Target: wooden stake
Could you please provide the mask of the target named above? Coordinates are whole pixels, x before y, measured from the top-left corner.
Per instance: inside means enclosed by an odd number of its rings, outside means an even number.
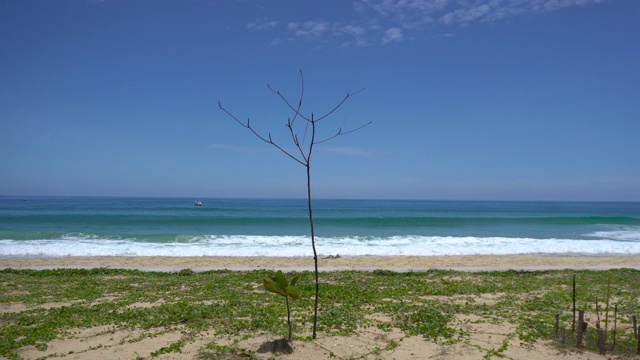
[[[605,345],[606,343],[607,338],[608,322],[608,315],[609,307],[610,293],[611,277],[609,272],[608,277],[608,281],[606,297],[605,314],[605,325],[604,340]]]
[[[598,344],[599,352],[602,356],[603,355],[606,353],[605,344],[605,335],[603,329],[599,329],[597,330],[598,340]]]
[[[598,303],[597,297],[595,301],[596,316],[596,320],[595,327],[596,329],[600,329],[601,328],[600,323],[599,304]]]
[[[637,354],[640,355],[640,337],[636,336],[637,338]],[[634,331],[637,334],[640,329],[640,328],[635,328]]]
[[[637,319],[635,315],[632,316],[632,321],[634,333],[635,338],[638,339],[638,334]]]
[[[576,319],[576,276],[574,273],[573,278],[573,297],[572,295],[573,303],[573,316],[572,329],[572,333],[575,333]]]
[[[558,314],[556,314],[555,319],[555,337],[557,341],[559,337],[559,321],[560,315]]]
[[[613,338],[613,342],[611,350],[612,353],[615,349],[616,343],[617,325],[617,304],[615,304],[614,307],[614,319]]]
[[[584,310],[579,310],[578,322],[579,322],[577,340],[576,345],[578,348],[582,346],[583,334]]]

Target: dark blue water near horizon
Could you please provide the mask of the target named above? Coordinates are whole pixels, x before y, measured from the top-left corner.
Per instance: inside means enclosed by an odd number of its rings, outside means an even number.
[[[22,197],[0,196],[0,257],[165,255],[174,256],[224,255],[229,256],[308,256],[309,232],[307,199],[144,198],[124,197]],[[437,255],[524,254],[629,255],[640,254],[640,202],[462,201],[390,200],[343,200],[313,199],[314,221],[320,254],[363,255]],[[194,205],[196,199],[204,203],[200,208]]]

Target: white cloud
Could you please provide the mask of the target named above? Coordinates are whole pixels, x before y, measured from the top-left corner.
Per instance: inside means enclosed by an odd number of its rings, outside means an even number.
[[[355,36],[361,36],[365,34],[366,32],[366,28],[362,26],[346,25],[337,28],[338,31]]]
[[[461,2],[459,7],[455,8],[448,7],[447,12],[439,17],[439,20],[448,25],[456,25],[454,24],[467,25],[476,21],[481,21],[488,22],[493,21],[530,14],[540,14],[555,11],[562,8],[585,5],[604,2],[606,0],[477,0],[472,2]]]
[[[302,23],[288,23],[287,29],[293,32],[296,36],[301,37],[318,37],[329,31],[331,27],[329,23],[325,21],[319,20],[313,20]]]
[[[553,11],[561,8],[573,6],[578,5],[586,5],[590,3],[600,3],[604,0],[540,0],[535,2],[541,3],[543,8],[547,11]]]
[[[271,46],[276,46],[283,45],[285,43],[283,39],[279,38],[274,38],[270,43]]]
[[[477,6],[466,8],[462,8],[446,14],[442,17],[442,21],[446,24],[458,23],[465,24],[481,18],[491,12],[492,9],[490,5],[486,4],[482,4]]]
[[[392,22],[397,26],[405,29],[416,28],[436,22],[451,25],[457,24],[466,25],[475,21],[493,21],[505,18],[522,15],[549,12],[563,8],[604,2],[607,0],[460,0],[456,1],[450,0],[360,0],[355,7],[356,11],[362,16],[377,16]]]
[[[272,20],[265,18],[259,18],[261,19],[257,19],[253,22],[246,24],[246,28],[250,30],[263,30],[272,29],[276,27],[278,23],[278,21]]]
[[[371,45],[370,41],[366,37],[368,30],[365,26],[345,25],[338,25],[334,27],[334,35],[341,36],[346,36],[350,38],[350,40],[343,42],[342,47],[360,47],[367,46]]]
[[[357,8],[363,11],[366,7],[370,7],[383,16],[390,16],[397,15],[406,16],[408,12],[413,12],[417,11],[422,12],[427,12],[436,11],[445,7],[452,0],[362,0]]]
[[[349,20],[331,21],[320,19],[288,22],[286,26],[287,34],[280,34],[271,44],[282,44],[300,39],[314,40],[329,36],[336,38],[343,47],[369,46],[380,43],[381,38],[383,44],[402,41],[409,37],[433,38],[444,32],[451,35],[451,28],[457,26],[469,26],[478,22],[489,22],[529,15],[538,15],[570,7],[587,5],[605,2],[611,0],[355,0],[353,18]],[[262,18],[246,25],[249,30],[275,29],[279,22],[271,19]]]
[[[387,43],[396,41],[399,42],[403,40],[404,39],[402,31],[402,29],[394,27],[395,28],[390,28],[386,30],[382,39],[383,44],[387,44]]]

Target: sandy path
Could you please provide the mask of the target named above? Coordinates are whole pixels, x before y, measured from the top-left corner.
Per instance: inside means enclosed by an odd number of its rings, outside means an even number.
[[[391,256],[385,257],[368,256],[362,257],[319,258],[319,267],[324,271],[358,269],[362,270],[387,269],[402,271],[414,270],[419,271],[431,269],[480,270],[504,270],[508,269],[525,270],[554,269],[572,268],[577,269],[640,268],[640,256],[427,256]],[[103,267],[174,271],[186,268],[197,270],[222,269],[240,270],[259,269],[289,269],[308,270],[313,269],[313,258],[245,257],[61,257],[56,258],[0,259],[0,268],[84,268]]]

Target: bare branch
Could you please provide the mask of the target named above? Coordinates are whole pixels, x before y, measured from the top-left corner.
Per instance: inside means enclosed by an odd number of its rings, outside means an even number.
[[[341,135],[342,133],[342,128],[339,128],[337,132],[333,135],[329,137],[322,140],[321,140],[314,142],[314,144],[318,144],[326,142],[331,140]]]
[[[304,141],[306,138],[308,129],[310,122],[306,122],[305,129],[303,136],[303,143],[304,145]]]
[[[316,122],[320,121],[329,116],[343,105],[349,97],[353,96],[363,91],[364,91],[365,87],[353,93],[347,93],[346,95],[334,108],[324,115],[320,117],[315,120]]]
[[[341,135],[346,135],[352,133],[356,131],[358,131],[372,124],[372,121],[370,121],[365,124],[364,124],[359,127],[342,133]]]
[[[292,139],[298,150],[302,159],[304,159],[304,164],[305,162],[307,166],[309,165],[308,156],[305,152],[303,148],[302,148],[298,139],[298,135],[296,134],[294,130],[291,122],[286,126],[288,126]]]
[[[342,128],[339,129],[337,133],[332,136],[322,140],[316,141],[315,144],[318,144],[326,142],[335,138],[339,136],[349,134],[362,129],[367,126],[373,123],[370,120],[369,122],[357,128],[347,131],[342,131]]]
[[[297,135],[294,130],[293,127],[293,120],[290,118],[288,118],[287,123],[286,125],[289,130],[290,135],[292,139],[292,140],[297,147],[300,148],[299,142],[297,140]]]
[[[278,95],[281,99],[295,114],[291,124],[295,123],[295,118],[299,116],[307,121],[310,121],[310,119],[301,114],[300,111],[302,105],[304,94],[304,79],[303,75],[302,70],[300,70],[301,84],[301,93],[299,99],[297,108],[292,105],[281,93],[279,90],[272,88],[270,84],[267,85],[270,90],[274,93]]]
[[[219,108],[229,115],[232,118],[242,126],[246,128],[249,128],[249,120],[248,120],[246,125],[223,107],[220,101],[218,101]]]
[[[307,163],[297,158],[291,154],[272,140],[271,133],[268,134],[268,139],[264,137],[254,130],[250,125],[250,119],[248,119],[246,124],[239,120],[238,118],[223,107],[220,101],[218,101],[219,108],[229,115],[232,118],[243,127],[249,130],[257,137],[264,142],[269,144],[275,147],[286,155],[302,165],[307,167]]]
[[[302,148],[293,128],[296,118],[299,116],[307,121],[307,127],[310,120],[299,112],[303,103],[304,93],[304,78],[302,70],[300,68],[301,90],[300,96],[299,98],[297,108],[294,108],[288,100],[284,97],[280,91],[275,89],[269,84],[267,84],[268,88],[274,93],[278,95],[281,99],[294,113],[294,117],[288,119],[287,126],[289,128],[290,134],[294,143],[297,147],[303,159],[308,163],[308,157]],[[306,137],[306,128],[303,138],[303,144]]]
[[[292,126],[295,119],[300,112],[304,96],[304,88],[305,90],[304,82],[304,78],[303,74],[302,69],[299,69],[301,82],[301,91],[298,103],[298,106],[295,112],[296,114],[293,119],[292,122]]]

